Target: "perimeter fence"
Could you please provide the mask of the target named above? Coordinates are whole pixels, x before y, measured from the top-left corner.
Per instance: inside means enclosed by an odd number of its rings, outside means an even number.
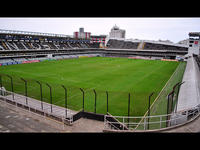
[[[128,115],[128,105],[129,95],[133,96],[133,92],[124,92],[108,91],[104,91],[96,89],[86,88],[80,88],[78,87],[52,83],[47,83],[42,81],[30,79],[23,78],[13,75],[9,75],[0,73],[0,86],[2,90],[0,90],[0,95],[2,95],[3,87],[6,91],[10,91],[9,95],[14,101],[17,96],[16,95],[24,97],[24,100],[27,106],[31,98],[40,101],[41,105],[41,109],[43,109],[43,103],[47,103],[51,105],[56,105],[68,109],[76,111],[83,111],[95,113],[100,114],[107,114],[108,111],[114,115],[122,114],[120,115]],[[133,115],[135,112],[131,111],[130,115]],[[54,111],[50,108],[51,112]]]

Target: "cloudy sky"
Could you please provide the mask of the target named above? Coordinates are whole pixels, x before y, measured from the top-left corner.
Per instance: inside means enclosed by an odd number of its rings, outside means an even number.
[[[126,40],[131,38],[136,39],[157,40],[161,39],[162,40],[169,40],[176,43],[181,40],[188,38],[188,32],[200,32],[200,18],[197,17],[193,18],[174,18],[176,17],[168,18],[160,18],[162,17],[154,18],[147,18],[141,17],[143,18],[120,17],[116,17],[112,18],[108,17],[102,18],[92,18],[94,17],[87,18],[83,17],[79,18],[71,18],[73,17],[65,18],[64,17],[58,18],[34,18],[36,17],[30,18],[8,18],[2,17],[4,18],[0,18],[0,29],[14,30],[27,31],[49,33],[64,34],[69,35],[73,35],[73,32],[78,31],[80,27],[83,27],[85,32],[91,32],[92,35],[99,35],[101,34],[108,35],[112,27],[116,24],[120,28],[126,30]]]

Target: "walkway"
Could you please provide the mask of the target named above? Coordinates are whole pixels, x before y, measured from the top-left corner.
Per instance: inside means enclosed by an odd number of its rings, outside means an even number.
[[[32,112],[26,111],[25,109],[17,107],[14,105],[0,100],[0,134],[1,132],[24,133],[22,132],[30,133],[34,132],[35,133],[47,132],[54,133],[54,132],[58,133],[83,132],[102,132],[104,127],[104,123],[100,121],[98,121],[82,118],[74,122],[72,126],[66,125],[58,121],[36,114]]]
[[[181,111],[186,109],[194,107],[200,104],[200,94],[199,96],[200,88],[200,73],[196,62],[193,57],[192,57],[188,59],[185,71],[183,78],[183,81],[185,81],[185,83],[181,85],[179,93],[178,100],[177,111]]]
[[[191,122],[188,123],[182,126],[175,128],[164,131],[161,132],[172,133],[198,133],[196,132],[200,133],[200,117],[199,115],[196,119]]]
[[[65,117],[70,117],[78,112],[76,111],[72,111],[74,110],[67,109],[67,116],[66,115],[66,108],[62,107],[52,104],[52,105],[48,103],[44,102],[42,102],[38,100],[28,97],[26,97],[22,95],[14,93],[14,101],[13,98],[12,92],[9,92],[9,95],[5,96],[1,96],[0,94],[0,97],[8,99],[8,100],[16,102],[23,105],[30,106],[28,107],[33,108],[37,110],[43,111],[50,114],[51,113],[54,115],[62,118],[62,117],[66,118]],[[51,111],[52,109],[52,112]]]
[[[195,107],[200,104],[200,72],[198,68],[198,66],[194,58],[192,57],[188,59],[187,64],[183,78],[183,81],[185,81],[185,83],[181,85],[179,93],[178,100],[177,111],[180,111],[194,107]],[[200,132],[200,117],[199,115],[196,119],[182,126],[168,130],[162,132]]]

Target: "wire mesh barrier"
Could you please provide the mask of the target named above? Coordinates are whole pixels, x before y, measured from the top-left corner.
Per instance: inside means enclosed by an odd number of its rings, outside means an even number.
[[[185,116],[181,114],[177,113],[178,94],[179,92],[180,86],[185,82],[181,83],[180,81],[182,80],[183,74],[185,70],[185,63],[180,63],[180,64],[175,71],[164,87],[158,95],[152,104],[153,95],[154,97],[154,92],[150,93],[148,101],[148,105],[146,113],[142,116],[135,117],[129,116],[118,116],[113,115],[112,117],[118,120],[120,122],[125,125],[130,129],[128,130],[153,130],[165,128],[169,127],[172,125],[176,125],[177,122],[181,122],[178,120],[187,120]],[[106,125],[107,124],[111,125],[112,124],[111,128],[113,128],[113,126],[112,122],[109,122],[107,118],[111,117],[110,115],[107,115],[104,120]]]
[[[157,115],[166,114],[167,112],[167,101],[168,95],[172,90],[176,83],[178,83],[182,81],[182,79],[185,69],[186,64],[184,63],[180,63],[179,65],[173,74],[164,87],[159,94],[155,100],[153,105],[152,106],[151,111],[151,115]],[[159,107],[162,106],[164,107]]]
[[[172,108],[171,105],[169,106],[169,103],[172,102],[172,98],[168,104],[169,98],[168,96],[173,89],[175,90],[173,93],[173,99],[175,105],[178,99],[178,92],[181,85],[178,84],[182,81],[182,79],[185,69],[186,64],[181,62],[175,71],[165,85],[161,91],[155,99],[153,103],[151,103],[151,107],[148,110],[144,116],[144,117],[148,115],[149,116],[154,116],[166,114],[170,114],[171,112],[168,111],[169,107],[171,108]],[[156,124],[152,124],[148,126],[148,128],[153,129],[160,128],[160,124],[157,125]],[[160,120],[160,118],[154,117],[150,117],[152,118],[147,118],[152,122]],[[161,124],[162,125],[161,128],[165,128],[166,126],[166,124],[164,123]],[[145,120],[141,119],[140,123],[144,123],[144,121]],[[139,125],[138,124],[137,128],[140,129]],[[176,88],[175,89],[175,85],[178,85],[180,86],[176,86]],[[164,119],[163,117],[162,121]],[[174,110],[174,107],[173,108]]]
[[[200,56],[198,55],[194,55],[193,53],[193,56],[198,66],[198,67],[200,71]]]

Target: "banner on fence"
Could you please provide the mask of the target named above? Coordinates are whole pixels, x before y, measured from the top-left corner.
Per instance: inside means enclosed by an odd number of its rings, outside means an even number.
[[[12,65],[14,63],[12,62],[7,62],[7,65]]]
[[[32,60],[30,61],[23,61],[22,64],[27,63],[28,63],[41,62],[38,60]]]
[[[7,65],[7,63],[2,63],[2,67],[3,66]]]
[[[134,56],[136,57],[127,57],[130,59],[139,59],[152,60],[150,58],[138,56]]]
[[[161,61],[177,61],[179,60],[169,59],[161,59]]]
[[[85,58],[89,56],[87,56],[79,56],[79,58]]]

